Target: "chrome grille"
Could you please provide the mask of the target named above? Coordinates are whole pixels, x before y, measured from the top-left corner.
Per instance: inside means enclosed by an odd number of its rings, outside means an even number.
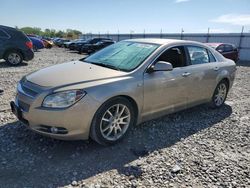
[[[30,107],[30,105],[24,102],[19,99],[16,101],[18,102],[18,106],[24,111],[28,112]]]
[[[35,91],[31,89],[24,85],[21,85],[22,88],[25,93],[33,97],[35,97],[38,93]]]
[[[35,97],[40,93],[42,92],[44,88],[28,81],[24,78],[25,79],[22,79],[20,83],[21,87],[25,94],[34,98]]]
[[[45,90],[45,87],[40,86],[28,81],[25,77],[18,83],[17,91],[16,102],[21,109],[26,112],[28,112],[32,103],[37,96]]]

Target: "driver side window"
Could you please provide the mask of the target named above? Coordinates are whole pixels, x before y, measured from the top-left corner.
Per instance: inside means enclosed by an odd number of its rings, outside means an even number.
[[[200,64],[209,63],[209,56],[206,49],[201,47],[195,46],[188,46],[187,48],[189,53],[191,64],[191,65],[195,65]]]
[[[169,49],[168,49],[164,52],[157,58],[156,62],[159,61],[163,61],[168,62],[172,64],[173,68],[186,66],[186,60],[185,51],[183,46],[176,46],[178,47],[173,47]]]

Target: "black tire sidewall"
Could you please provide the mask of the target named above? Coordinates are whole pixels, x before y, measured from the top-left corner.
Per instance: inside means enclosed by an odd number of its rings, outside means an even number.
[[[23,55],[19,52],[15,50],[14,50],[7,52],[5,57],[5,61],[10,65],[13,66],[17,66],[21,64],[23,60]],[[19,63],[16,64],[12,64],[12,63],[8,61],[8,58],[11,53],[15,53],[19,55],[20,59]]]
[[[98,143],[102,145],[111,145],[118,142],[124,138],[127,134],[131,128],[134,124],[136,119],[135,114],[135,109],[134,111],[133,106],[126,98],[120,97],[119,97],[109,100],[102,105],[96,112],[91,125],[90,137]],[[128,128],[124,134],[124,135],[115,141],[106,140],[102,135],[101,132],[100,127],[101,119],[105,112],[112,106],[119,103],[120,104],[126,105],[128,108],[130,112],[131,116],[131,120]]]
[[[38,49],[36,45],[34,45],[33,49],[36,53],[38,50]]]
[[[224,80],[223,80],[219,82],[216,87],[212,98],[212,107],[214,108],[218,108],[222,106],[226,100],[229,89],[229,84]],[[215,95],[216,95],[218,91],[217,91],[219,86],[222,84],[222,83],[226,85],[226,89],[227,89],[225,98],[224,99],[222,104],[218,106],[217,104],[216,106],[215,99]]]

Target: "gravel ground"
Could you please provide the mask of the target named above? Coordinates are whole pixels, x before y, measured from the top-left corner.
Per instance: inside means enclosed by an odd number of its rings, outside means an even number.
[[[42,50],[35,54],[35,59],[18,67],[9,67],[4,62],[0,62],[0,85],[5,91],[0,98],[0,187],[104,187],[234,187],[250,187],[250,86],[249,82],[250,74],[250,66],[238,66],[237,75],[234,85],[229,94],[226,104],[220,109],[212,110],[207,105],[203,105],[141,124],[133,128],[126,138],[119,144],[109,147],[100,146],[92,141],[60,141],[38,135],[30,131],[11,114],[9,108],[9,101],[13,99],[17,82],[25,74],[47,66],[81,58],[81,55],[62,49],[55,48]]]

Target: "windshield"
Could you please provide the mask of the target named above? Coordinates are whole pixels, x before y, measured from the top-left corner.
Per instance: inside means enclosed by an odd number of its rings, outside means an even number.
[[[159,47],[159,45],[155,44],[150,44],[134,42],[126,41],[122,41],[109,46],[98,52],[90,56],[84,60],[86,62],[115,69],[124,71],[128,72],[134,69],[140,65],[143,61]]]

